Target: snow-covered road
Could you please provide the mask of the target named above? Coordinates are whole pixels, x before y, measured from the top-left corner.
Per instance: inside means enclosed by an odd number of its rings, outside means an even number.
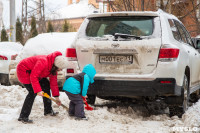
[[[33,108],[31,113],[30,118],[34,120],[34,124],[24,124],[17,121],[24,99],[27,93],[27,91],[19,86],[6,86],[0,85],[0,133],[30,133],[34,132],[51,133],[99,133],[142,133],[146,132],[151,133],[166,133],[174,131],[177,132],[181,132],[183,131],[188,132],[188,130],[196,132],[199,132],[200,128],[200,101],[195,104],[184,114],[182,118],[178,118],[177,116],[171,117],[171,118],[164,114],[162,115],[152,115],[149,117],[144,117],[141,112],[140,108],[135,108],[132,106],[118,106],[108,107],[107,104],[113,104],[112,101],[97,99],[96,104],[102,106],[97,106],[95,110],[91,111],[86,111],[86,116],[90,117],[88,121],[78,121],[68,116],[67,111],[53,103],[53,107],[55,111],[59,111],[59,115],[55,117],[47,116],[43,116],[43,107],[42,98],[38,96],[36,97]],[[60,100],[61,98],[62,103],[68,106],[69,100],[65,93],[61,93]]]

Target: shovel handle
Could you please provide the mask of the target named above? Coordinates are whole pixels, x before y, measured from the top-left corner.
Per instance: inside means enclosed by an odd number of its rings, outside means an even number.
[[[55,103],[59,102],[57,100],[51,97],[46,93],[43,93],[43,96],[55,102]],[[61,106],[67,110],[69,110],[68,107],[64,106],[66,105],[61,104]]]

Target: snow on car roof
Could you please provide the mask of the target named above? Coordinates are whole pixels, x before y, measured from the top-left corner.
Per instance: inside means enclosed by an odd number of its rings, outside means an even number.
[[[0,42],[0,54],[3,55],[11,55],[19,53],[23,48],[23,45],[21,43],[17,42]]]
[[[131,11],[133,12],[129,11],[124,11],[122,12],[114,12],[100,13],[95,13],[88,15],[87,19],[88,18],[96,17],[100,17],[115,16],[159,16],[159,13],[158,12],[148,11]]]
[[[176,17],[173,15],[163,11],[164,10],[158,9],[158,11],[129,11],[115,12],[99,13],[95,13],[88,15],[87,19],[88,18],[97,17],[101,17],[116,16],[160,16],[164,15],[170,18],[172,18],[178,20],[177,17]]]
[[[57,33],[53,32],[55,33],[46,33],[40,34],[37,36],[28,40],[25,45],[22,51],[17,58],[18,61],[18,59],[20,60],[31,56],[40,55],[46,55],[51,53],[55,51],[60,51],[65,57],[65,54],[66,48],[71,46],[72,42],[73,42],[76,35],[76,32],[69,32],[61,33]]]

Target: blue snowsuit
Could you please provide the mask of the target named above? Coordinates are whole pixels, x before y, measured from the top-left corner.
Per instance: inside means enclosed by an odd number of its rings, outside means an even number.
[[[69,109],[69,115],[75,115],[77,117],[85,117],[84,109],[84,105],[83,100],[81,96],[86,96],[89,85],[91,82],[91,84],[94,83],[94,77],[96,73],[96,71],[92,64],[88,64],[84,66],[82,73],[74,75],[74,76],[67,79],[64,84],[63,89],[68,96],[70,100]],[[82,89],[82,95],[81,92],[81,87]]]

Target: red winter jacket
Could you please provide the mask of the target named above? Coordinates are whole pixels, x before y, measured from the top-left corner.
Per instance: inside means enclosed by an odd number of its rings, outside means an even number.
[[[32,84],[32,86],[35,94],[41,91],[42,91],[39,81],[40,80],[43,78],[49,77],[50,82],[50,86],[52,93],[53,96],[59,96],[59,91],[57,81],[57,74],[55,75],[50,74],[50,71],[52,67],[56,56],[62,55],[62,53],[58,51],[48,55],[40,55],[29,57],[20,61],[18,65],[17,66],[17,76],[20,82],[24,84]]]

